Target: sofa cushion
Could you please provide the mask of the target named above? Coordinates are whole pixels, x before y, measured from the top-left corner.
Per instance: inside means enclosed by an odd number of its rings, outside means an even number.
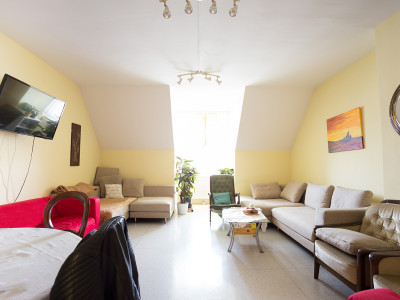
[[[123,187],[122,194],[126,197],[135,197],[139,198],[144,196],[144,186],[145,180],[143,179],[131,179],[125,178],[127,179],[123,179]]]
[[[388,275],[384,274],[386,275],[375,275],[373,278],[374,285],[374,289],[381,289],[379,290],[385,289],[386,293],[394,292],[398,294],[400,294],[400,276],[396,275]],[[389,298],[388,295],[390,294],[384,295],[383,293],[381,298],[374,298],[377,299],[383,299],[387,300],[394,299],[400,299],[400,295],[395,295],[398,297],[396,298]]]
[[[101,198],[104,198],[105,196],[105,184],[122,184],[122,177],[119,175],[112,175],[110,176],[104,176],[100,178],[100,194]]]
[[[268,218],[271,222],[272,213],[272,209],[278,207],[293,207],[304,206],[304,204],[302,203],[294,203],[290,201],[283,199],[263,199],[265,200],[259,199],[254,199],[250,197],[243,196],[242,198],[241,196],[241,206],[244,207],[250,206],[252,203],[256,207],[261,209],[266,218]]]
[[[333,246],[347,253],[352,255],[356,255],[359,249],[364,248],[381,248],[392,247],[393,245],[380,239],[359,232],[346,229],[338,228],[320,228],[316,230],[316,236],[320,239]]]
[[[306,189],[307,185],[306,183],[299,182],[295,182],[291,181],[285,186],[280,195],[281,198],[288,200],[295,203],[300,201],[300,200]]]
[[[355,256],[350,255],[331,245],[320,240],[315,240],[315,256],[329,266],[334,270],[354,284],[358,283],[357,282],[357,261]]]
[[[330,207],[330,204],[332,195],[334,188],[332,185],[317,185],[312,183],[308,183],[305,196],[305,205],[316,209],[319,208],[326,208]]]
[[[55,218],[51,220],[54,228],[61,230],[66,229],[70,229],[74,230],[78,232],[80,228],[82,220],[82,215],[70,215],[68,216],[63,216]],[[93,217],[89,217],[85,232],[85,235],[91,231],[98,228],[98,225],[94,224],[96,223],[94,218]],[[43,223],[38,227],[44,228],[44,224]]]
[[[362,224],[360,231],[365,234],[373,236],[388,242],[396,246],[400,246],[400,205],[395,204],[383,203],[378,203],[371,206],[367,208],[366,212],[363,219]]]
[[[272,214],[273,218],[277,220],[293,230],[305,238],[311,241],[314,241],[315,214],[315,210],[313,208],[306,206],[299,207],[281,207],[272,209]]]
[[[117,199],[103,198],[99,200],[101,201],[100,219],[100,223],[102,223],[106,220],[112,217],[119,216],[129,216],[129,204],[136,200],[136,198],[127,198]]]
[[[145,197],[138,199],[130,204],[130,211],[133,212],[168,212],[172,210],[173,210],[173,198],[169,197]]]
[[[100,178],[104,177],[105,176],[119,175],[119,168],[98,167],[97,167],[94,181],[94,185],[100,185]]]
[[[373,193],[368,190],[361,190],[351,189],[340,187],[335,187],[332,197],[331,202],[331,208],[353,208],[364,207],[369,206],[372,198]]]
[[[105,188],[106,192],[105,198],[124,198],[124,196],[122,194],[122,185],[120,184],[105,184]]]
[[[165,197],[170,197],[174,198],[175,196],[175,186],[173,185],[145,185],[144,188],[144,197],[160,197],[158,196]]]
[[[253,198],[258,199],[275,199],[280,197],[281,189],[278,183],[276,182],[272,182],[274,183],[258,183],[250,184],[250,186]]]

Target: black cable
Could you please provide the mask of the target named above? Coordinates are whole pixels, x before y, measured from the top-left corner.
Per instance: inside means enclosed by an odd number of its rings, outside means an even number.
[[[26,181],[27,177],[29,173],[32,160],[33,154],[34,145],[35,141],[35,136],[34,136],[31,150],[31,154],[29,163],[27,172],[22,185],[18,194],[14,201],[14,203],[16,202],[21,193]]]
[[[7,177],[6,194],[6,198],[8,203],[8,196],[9,182],[10,180],[12,167],[14,160],[16,152],[17,145],[16,143],[17,139],[16,136],[17,136],[15,133],[14,138],[14,151],[11,162],[9,168],[8,177]]]

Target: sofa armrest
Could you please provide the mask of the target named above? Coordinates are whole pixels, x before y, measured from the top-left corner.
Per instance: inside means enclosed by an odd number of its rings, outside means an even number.
[[[41,198],[31,199],[8,204],[0,205],[0,228],[8,228],[31,227],[37,227],[43,224],[43,215],[44,209],[47,203],[52,197],[43,197]]]
[[[97,197],[89,197],[90,204],[89,217],[93,217],[95,220],[95,224],[97,229],[100,225],[100,199]]]
[[[370,268],[371,276],[370,274],[371,282],[371,287],[373,287],[373,276],[377,274],[395,275],[400,276],[399,267],[399,263],[397,260],[400,260],[400,247],[395,247],[391,249],[380,250],[376,250],[379,252],[371,252],[369,255]],[[389,259],[386,264],[383,264],[383,268],[381,268],[380,263],[385,261],[385,259]],[[393,259],[396,259],[396,264]]]
[[[144,188],[144,197],[170,197],[174,198],[175,196],[175,189],[174,185],[145,185]]]
[[[339,225],[344,224],[342,225],[355,224],[361,224],[363,218],[368,207],[361,207],[363,208],[344,209],[324,208],[320,208],[316,209],[315,216],[315,226],[335,225]]]

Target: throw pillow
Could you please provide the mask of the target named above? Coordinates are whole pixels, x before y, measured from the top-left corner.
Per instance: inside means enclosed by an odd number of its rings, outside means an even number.
[[[250,184],[252,195],[254,199],[275,199],[280,198],[281,190],[280,186],[279,186],[278,182],[274,182],[272,183],[262,183]]]
[[[125,197],[138,197],[136,198],[144,197],[144,179],[123,179],[123,188],[122,192]]]
[[[226,193],[213,193],[214,204],[221,205],[227,204],[231,204],[230,193],[228,192],[224,192]]]
[[[284,188],[280,194],[281,198],[285,199],[294,203],[295,203],[299,202],[306,189],[307,185],[306,183],[298,182],[289,182]]]
[[[372,198],[373,193],[368,190],[361,190],[351,189],[340,187],[335,187],[332,197],[331,204],[330,208],[352,208],[365,207],[369,206]]]
[[[100,183],[100,197],[103,198],[104,198],[106,193],[105,188],[105,184],[121,184],[122,186],[122,176],[118,175],[112,175],[110,176],[105,176],[101,177],[99,181]]]
[[[332,185],[328,186],[329,185],[317,185],[312,183],[308,183],[306,191],[305,200],[305,205],[311,207],[315,209],[320,208],[328,208],[330,207],[331,199],[334,188]]]
[[[122,185],[120,184],[105,184],[105,188],[106,192],[105,198],[124,198],[124,196],[122,194]]]

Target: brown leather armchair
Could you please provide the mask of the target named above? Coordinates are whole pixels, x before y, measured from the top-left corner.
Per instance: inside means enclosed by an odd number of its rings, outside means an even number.
[[[392,203],[381,203],[374,204],[367,209],[364,216],[359,224],[343,224],[336,227],[324,227],[316,228],[315,234],[316,238],[314,246],[314,278],[318,279],[320,265],[323,266],[347,285],[354,290],[359,291],[364,289],[370,285],[370,276],[368,255],[372,252],[377,251],[394,250],[392,249],[400,250],[400,226],[395,225],[400,223],[400,205]]]
[[[400,295],[400,251],[380,251],[378,252],[373,252],[369,254],[370,267],[371,273],[370,280],[371,278],[371,285],[374,289],[381,288],[388,288]]]

